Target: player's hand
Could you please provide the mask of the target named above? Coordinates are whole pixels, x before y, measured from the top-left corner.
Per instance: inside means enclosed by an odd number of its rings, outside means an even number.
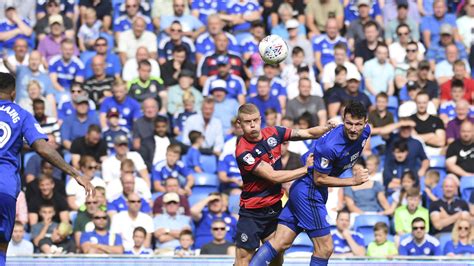
[[[326,126],[326,127],[328,131],[331,130],[339,125],[340,123],[334,119],[331,119],[327,121]]]
[[[401,127],[408,127],[406,126],[415,127],[416,125],[416,123],[412,120],[401,120],[403,121],[399,121],[400,128]]]
[[[365,183],[370,180],[369,179],[368,169],[364,168],[362,169],[358,169],[355,171],[355,175],[353,179],[353,186],[361,185],[361,184]]]
[[[95,190],[94,186],[90,183],[90,180],[85,179],[85,177],[81,175],[80,175],[75,178],[78,183],[85,189],[86,193],[86,197],[90,196],[95,197]]]
[[[306,160],[306,164],[304,164],[308,167],[312,167],[314,164],[314,157],[313,153],[310,153],[307,158]]]

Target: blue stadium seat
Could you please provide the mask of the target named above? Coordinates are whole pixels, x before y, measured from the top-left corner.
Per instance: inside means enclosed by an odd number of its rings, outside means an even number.
[[[312,252],[313,250],[313,244],[311,240],[306,233],[302,232],[296,237],[292,245],[286,252],[287,254],[297,252]]]
[[[238,214],[240,207],[239,205],[240,201],[240,195],[230,195],[229,200],[229,204],[228,208],[230,212],[234,214]]]
[[[23,239],[29,241],[31,241],[31,234],[25,231],[24,234]]]
[[[386,223],[387,226],[390,226],[389,220],[387,216],[381,215],[360,215],[355,218],[354,225],[353,224],[354,231],[361,233],[364,237],[364,241],[367,246],[374,239],[373,234],[373,229],[374,225],[378,222],[382,222]]]
[[[214,187],[200,186],[202,187],[198,186],[197,187],[193,187],[192,191],[192,195],[188,198],[190,206],[192,206],[199,201],[206,197],[211,193],[213,192],[217,192],[217,189]]]
[[[452,236],[451,233],[441,233],[438,238],[438,239],[440,242],[440,247],[443,252],[444,248],[444,247],[447,242],[451,240],[452,240]]]
[[[212,174],[216,173],[217,169],[217,160],[215,156],[213,155],[201,155],[200,160],[202,168],[205,173],[212,173]]]
[[[23,159],[23,166],[25,169],[28,162],[31,158],[36,152],[28,152],[24,154]]]
[[[387,144],[386,143],[380,135],[375,135],[370,137],[370,142],[371,148],[373,153],[377,153],[376,150],[377,147],[383,145]]]
[[[445,170],[446,169],[445,160],[446,162],[446,157],[442,155],[438,155],[436,156],[432,156],[429,158],[430,162],[430,168],[437,169]]]
[[[156,192],[154,193],[153,193],[151,198],[152,202],[155,202],[156,198],[157,198],[163,194],[163,192]]]
[[[194,187],[195,186],[211,186],[217,188],[219,184],[219,180],[216,174],[202,173],[194,173],[193,175],[195,179]]]
[[[389,96],[387,108],[387,110],[391,112],[394,116],[398,116],[398,112],[399,102],[397,97],[395,96]]]
[[[462,178],[461,176],[460,188],[462,199],[463,199],[469,202],[469,200],[471,195],[474,190],[474,176],[463,176]]]

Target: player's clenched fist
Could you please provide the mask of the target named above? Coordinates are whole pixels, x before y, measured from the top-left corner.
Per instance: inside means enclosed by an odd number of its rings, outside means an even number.
[[[368,169],[363,168],[355,170],[355,175],[353,180],[354,184],[353,185],[355,186],[360,185],[368,181],[369,181],[369,176]]]
[[[314,157],[313,153],[310,153],[307,158],[306,160],[306,164],[305,164],[308,168],[313,166],[314,164]]]

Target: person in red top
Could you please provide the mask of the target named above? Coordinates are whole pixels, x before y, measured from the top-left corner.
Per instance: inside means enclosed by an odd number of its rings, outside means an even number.
[[[462,80],[464,84],[464,88],[465,90],[464,95],[464,99],[466,99],[470,104],[474,104],[474,80],[468,77],[469,76],[466,70],[465,62],[461,60],[456,60],[453,65],[453,69],[454,75],[452,79],[446,82],[441,85],[441,93],[440,91],[441,104],[452,99],[451,94],[451,88],[452,80],[456,79],[458,80]]]
[[[283,195],[282,183],[289,182],[298,178],[307,173],[307,166],[292,170],[282,170],[281,157],[281,143],[290,140],[297,140],[316,139],[336,126],[332,121],[325,126],[316,127],[300,130],[281,127],[268,127],[261,130],[261,115],[258,108],[252,104],[244,104],[238,109],[237,122],[242,128],[244,134],[237,141],[235,153],[243,181],[243,190],[241,195],[239,217],[236,236],[236,266],[248,265],[256,249],[260,246],[260,242],[270,238],[276,230],[278,216],[282,209],[281,199]],[[277,265],[282,265],[283,257],[281,253],[278,259],[273,262]],[[311,155],[306,164],[312,162]]]

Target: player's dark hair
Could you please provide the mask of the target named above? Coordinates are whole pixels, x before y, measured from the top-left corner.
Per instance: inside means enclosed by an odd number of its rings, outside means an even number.
[[[464,89],[464,84],[463,80],[457,79],[453,79],[451,83],[451,87],[452,89],[455,88],[460,88]]]
[[[159,123],[168,123],[168,118],[160,115],[158,115],[155,119],[154,125],[155,123],[155,125]]]
[[[184,45],[180,44],[181,45],[177,45],[173,48],[172,53],[180,52],[184,52],[187,53],[187,51]]]
[[[335,69],[335,75],[339,75],[343,70],[347,75],[347,68],[343,65],[337,65]]]
[[[386,223],[384,222],[377,222],[374,226],[374,232],[376,232],[382,230],[386,235],[388,232],[388,227]]]
[[[101,133],[101,129],[99,125],[96,124],[92,124],[88,127],[87,134],[89,134],[93,132],[99,133],[99,134]]]
[[[144,234],[146,237],[147,233],[144,227],[140,226],[139,226],[135,228],[133,232],[133,234],[134,236],[136,232],[140,232]]]
[[[401,139],[397,141],[396,141],[393,146],[392,151],[399,150],[397,151],[404,152],[409,151],[409,149],[407,141]]]
[[[292,51],[292,56],[296,55],[300,53],[303,53],[304,55],[304,50],[299,46],[295,46]]]
[[[354,118],[364,118],[364,120],[367,116],[367,110],[363,104],[360,101],[356,101],[353,100],[349,101],[344,110],[344,117],[348,114],[349,114]]]
[[[336,219],[338,219],[341,214],[345,213],[349,215],[350,217],[350,211],[346,208],[342,208],[344,209],[339,210],[337,213]]]
[[[193,234],[191,230],[187,229],[185,229],[181,231],[179,235],[179,239],[180,238],[183,236],[187,235],[189,236],[194,240]]]
[[[147,66],[151,68],[151,64],[148,60],[144,59],[145,60],[141,60],[138,64],[138,69],[139,69],[143,66]]]
[[[15,83],[16,85],[15,77],[9,73],[0,73],[0,92],[3,93],[8,93],[15,90]]]
[[[34,106],[39,104],[43,104],[44,105],[45,104],[44,100],[40,99],[35,99],[32,101],[32,105]]]
[[[194,130],[192,130],[188,135],[188,137],[190,141],[191,144],[195,144],[198,140],[201,136],[202,138],[202,133],[198,131]]]
[[[424,222],[422,223],[426,224],[426,222],[423,218],[419,217],[417,217],[413,219],[411,225],[412,225],[417,222]]]

